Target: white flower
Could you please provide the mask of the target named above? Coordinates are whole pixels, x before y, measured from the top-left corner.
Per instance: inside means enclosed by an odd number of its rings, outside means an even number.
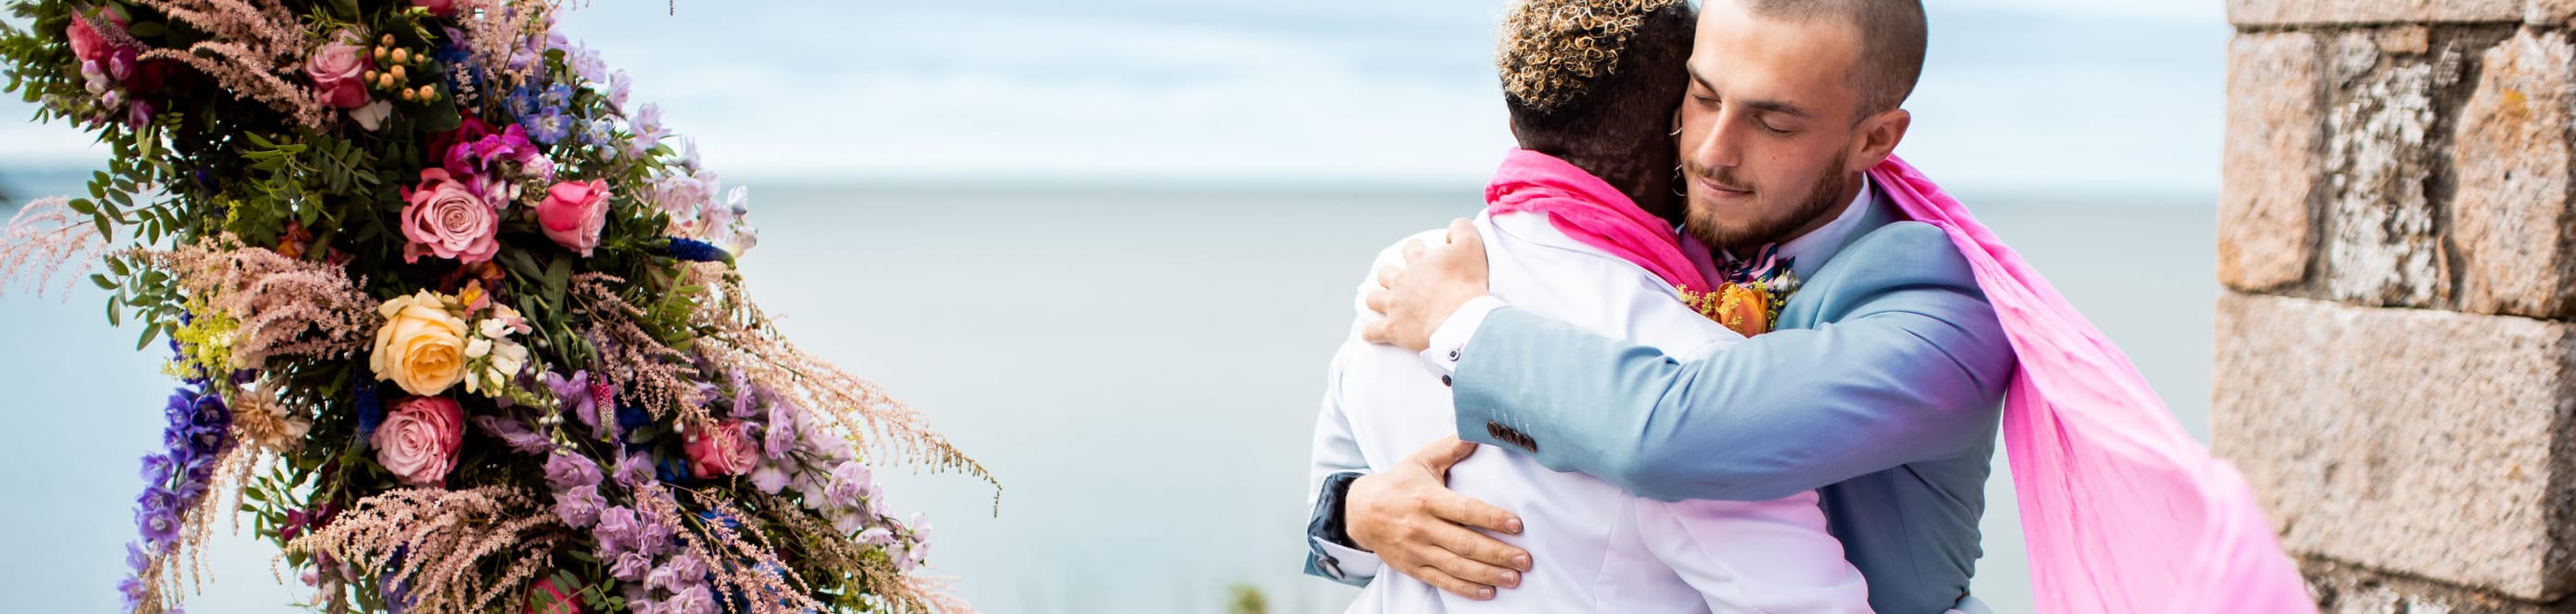
[[[355,121],[364,129],[371,132],[376,131],[380,128],[382,121],[391,114],[391,106],[388,101],[378,100],[348,111],[350,118]]]

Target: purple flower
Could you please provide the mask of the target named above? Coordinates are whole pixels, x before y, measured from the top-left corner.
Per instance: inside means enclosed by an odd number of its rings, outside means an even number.
[[[137,504],[142,511],[151,512],[157,512],[174,510],[180,507],[180,499],[176,494],[159,484],[154,484],[147,488],[137,499]]]
[[[619,113],[623,113],[630,96],[632,83],[626,72],[621,70],[612,73],[609,79],[608,100],[613,108]]]
[[[776,462],[763,462],[755,468],[749,477],[755,486],[762,492],[770,494],[776,494],[782,490],[790,480],[790,476],[786,470]]]
[[[581,486],[565,490],[556,495],[553,511],[569,526],[576,528],[592,527],[600,518],[601,512],[607,503],[597,490],[596,484]]]
[[[119,582],[118,587],[123,602],[122,612],[135,612],[142,601],[145,586],[139,577],[129,576]]]
[[[522,123],[514,126],[525,126],[527,137],[538,143],[551,145],[563,139],[569,134],[571,119],[562,114],[559,108],[547,107],[535,114],[524,116]]]
[[[136,521],[142,537],[156,550],[177,537],[181,524],[174,510],[166,509],[143,509],[137,511]]]
[[[174,476],[178,466],[173,460],[171,456],[165,453],[157,453],[143,456],[141,460],[142,467],[139,473],[141,478],[148,483],[157,485],[167,483]]]
[[[636,551],[643,540],[642,521],[634,509],[626,507],[611,507],[599,512],[596,524],[592,528],[592,534],[602,552],[626,553]]]
[[[687,588],[704,585],[707,567],[694,555],[684,553],[670,558],[661,566],[648,573],[646,583],[648,587],[660,589],[677,594]]]
[[[548,372],[540,376],[541,382],[555,394],[560,412],[570,415],[584,425],[598,430],[602,422],[597,398],[591,390],[590,379],[585,371],[577,371],[568,378],[558,373]]]
[[[620,485],[631,489],[654,481],[655,467],[648,455],[639,453],[625,455],[615,469],[615,476]]]
[[[674,614],[717,614],[718,609],[707,586],[691,586],[685,590],[676,592],[665,604],[665,611]]]
[[[587,486],[595,486],[601,482],[602,474],[596,462],[584,456],[559,453],[550,457],[545,465],[546,479],[553,488],[563,490]]]
[[[825,490],[826,500],[835,505],[846,507],[857,507],[863,499],[872,498],[874,488],[871,482],[872,473],[865,465],[855,461],[844,461],[832,470],[832,483]]]
[[[628,582],[640,582],[644,580],[651,567],[651,560],[649,556],[639,553],[629,552],[617,555],[609,571],[611,576],[620,580]]]
[[[138,543],[128,542],[126,563],[131,571],[140,572],[149,566],[151,558]]]

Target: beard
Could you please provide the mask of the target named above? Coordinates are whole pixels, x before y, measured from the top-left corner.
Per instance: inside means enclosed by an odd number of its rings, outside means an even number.
[[[1790,239],[1789,234],[1797,231],[1826,213],[1843,200],[1842,194],[1849,182],[1845,154],[1837,153],[1827,171],[1809,183],[1808,189],[1791,207],[1783,209],[1768,202],[1758,203],[1759,211],[1743,219],[1729,219],[1715,211],[1715,207],[1698,205],[1694,194],[1686,207],[1684,230],[1710,248],[1731,252],[1741,252]],[[1758,195],[1770,195],[1771,191],[1740,181],[1725,170],[1700,168],[1686,163],[1684,171],[1731,188],[1746,188]]]

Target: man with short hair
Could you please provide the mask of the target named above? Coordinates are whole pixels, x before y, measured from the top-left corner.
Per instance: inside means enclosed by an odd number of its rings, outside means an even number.
[[[1424,442],[1455,439],[1450,390],[1426,374],[1415,353],[1365,341],[1361,331],[1380,319],[1354,300],[1355,325],[1334,357],[1317,429],[1313,477],[1318,498],[1342,494],[1327,487],[1348,472],[1382,472],[1410,463],[1457,463],[1446,472],[1460,494],[1521,511],[1526,531],[1499,524],[1498,536],[1532,555],[1509,564],[1448,572],[1431,570],[1419,551],[1358,552],[1344,539],[1318,540],[1312,571],[1336,579],[1370,578],[1351,612],[1800,612],[1867,613],[1868,588],[1831,533],[1812,489],[1755,501],[1660,501],[1639,497],[1596,477],[1554,471],[1513,450],[1497,450],[1467,458],[1405,458]],[[1666,146],[1674,101],[1682,96],[1695,20],[1683,0],[1522,0],[1507,12],[1497,61],[1514,136],[1521,148],[1508,153],[1488,187],[1485,213],[1449,232],[1490,237],[1494,293],[1527,310],[1576,323],[1587,330],[1675,352],[1695,352],[1742,342],[1751,333],[1713,325],[1708,279],[1718,273],[1707,249],[1673,231],[1682,216],[1672,183],[1673,150]],[[1408,242],[1380,253],[1379,265],[1394,266]],[[1377,286],[1364,278],[1354,299]]]
[[[1763,500],[1817,488],[1831,529],[1867,582],[1873,609],[1903,614],[1982,609],[1966,593],[1980,550],[1978,528],[2003,391],[2015,372],[2013,350],[1965,258],[1939,228],[1903,219],[1863,171],[1889,158],[1911,122],[1901,105],[1920,73],[1925,37],[1921,6],[1913,0],[1709,0],[1702,9],[1688,66],[1691,84],[1676,116],[1677,175],[1688,197],[1684,231],[1722,254],[1730,283],[1796,288],[1776,310],[1775,330],[1743,342],[1682,355],[1585,330],[1488,296],[1485,241],[1470,232],[1381,278],[1389,286],[1367,300],[1388,319],[1368,327],[1367,337],[1412,351],[1453,386],[1455,431],[1469,441],[1514,449],[1553,470],[1581,472],[1652,499]],[[1533,555],[1466,528],[1512,521],[1508,514],[1491,514],[1443,487],[1440,463],[1407,463],[1390,470],[1328,480],[1316,508],[1316,540],[1425,563],[1396,569],[1409,575],[1468,574]],[[1455,453],[1436,444],[1417,455],[1435,460]],[[1784,269],[1786,279],[1750,275]]]

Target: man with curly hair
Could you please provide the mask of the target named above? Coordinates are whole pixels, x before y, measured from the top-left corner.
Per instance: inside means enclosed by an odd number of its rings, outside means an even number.
[[[1535,292],[1518,280],[1530,231],[1514,231],[1508,215],[1483,217],[1396,258],[1381,256],[1378,280],[1362,284],[1364,310],[1353,334],[1381,344],[1364,353],[1413,358],[1418,380],[1437,380],[1450,409],[1432,419],[1466,441],[1432,443],[1395,462],[1372,450],[1345,464],[1318,445],[1310,566],[1353,578],[1350,561],[1373,557],[1389,569],[1468,597],[1511,597],[1572,564],[1549,560],[1580,555],[1538,538],[1577,497],[1494,496],[1467,470],[1481,463],[1525,463],[1600,480],[1639,501],[1754,505],[1810,495],[1866,587],[1874,611],[1913,614],[1983,610],[1966,592],[1981,552],[1979,529],[2004,390],[2017,369],[2014,351],[1969,262],[1940,228],[1906,219],[1868,171],[1887,161],[1912,119],[1901,107],[1921,72],[1927,34],[1918,0],[1709,0],[1702,8],[1681,74],[1688,92],[1663,99],[1663,131],[1648,137],[1593,125],[1593,136],[1672,152],[1627,156],[1662,172],[1667,193],[1628,192],[1642,208],[1676,192],[1687,197],[1659,212],[1662,234],[1632,221],[1591,224],[1565,210],[1549,210],[1551,225],[1585,246],[1618,255],[1655,275],[1625,288],[1568,284],[1559,294]],[[1750,338],[1693,345],[1639,332],[1651,306],[1681,302],[1708,318],[1685,322],[1700,334],[1731,328]],[[1605,57],[1612,50],[1596,32],[1563,32],[1523,68]],[[1533,103],[1578,69],[1519,71],[1507,42],[1504,81],[1511,96]],[[1714,249],[1715,271],[1697,277],[1658,254],[1705,257]],[[1636,169],[1574,156],[1565,159],[1616,182]],[[1699,542],[1713,553],[1767,542],[1738,534]],[[1627,305],[1606,320],[1565,307],[1586,302]],[[1554,12],[1596,10],[1609,3],[1531,1]],[[1349,395],[1348,367],[1340,367],[1325,409]],[[1515,131],[1532,144],[1522,106],[1513,107]],[[1756,579],[1773,568],[1758,565],[1734,570]],[[1475,453],[1477,443],[1514,454]]]
[[[1492,505],[1520,511],[1517,521],[1484,526],[1528,555],[1452,574],[1420,550],[1357,547],[1395,540],[1383,522],[1321,528],[1313,570],[1340,579],[1370,578],[1352,611],[1867,612],[1868,588],[1831,533],[1812,489],[1751,501],[1649,499],[1597,477],[1553,471],[1522,450],[1497,450],[1463,459],[1407,456],[1414,448],[1455,435],[1449,388],[1426,373],[1414,353],[1365,341],[1361,334],[1381,318],[1355,304],[1356,320],[1334,362],[1318,425],[1314,474],[1318,499],[1342,498],[1354,475],[1388,473],[1406,465],[1457,462],[1448,472],[1472,523],[1502,516]],[[1487,213],[1449,232],[1488,237],[1495,293],[1518,306],[1607,335],[1683,354],[1740,344],[1746,337],[1706,318],[1708,281],[1720,275],[1707,247],[1673,231],[1687,216],[1675,192],[1669,124],[1688,80],[1684,67],[1694,27],[1692,10],[1680,0],[1526,0],[1507,12],[1497,63],[1518,149],[1509,153],[1487,190]],[[1381,267],[1400,263],[1407,241],[1378,255]]]

